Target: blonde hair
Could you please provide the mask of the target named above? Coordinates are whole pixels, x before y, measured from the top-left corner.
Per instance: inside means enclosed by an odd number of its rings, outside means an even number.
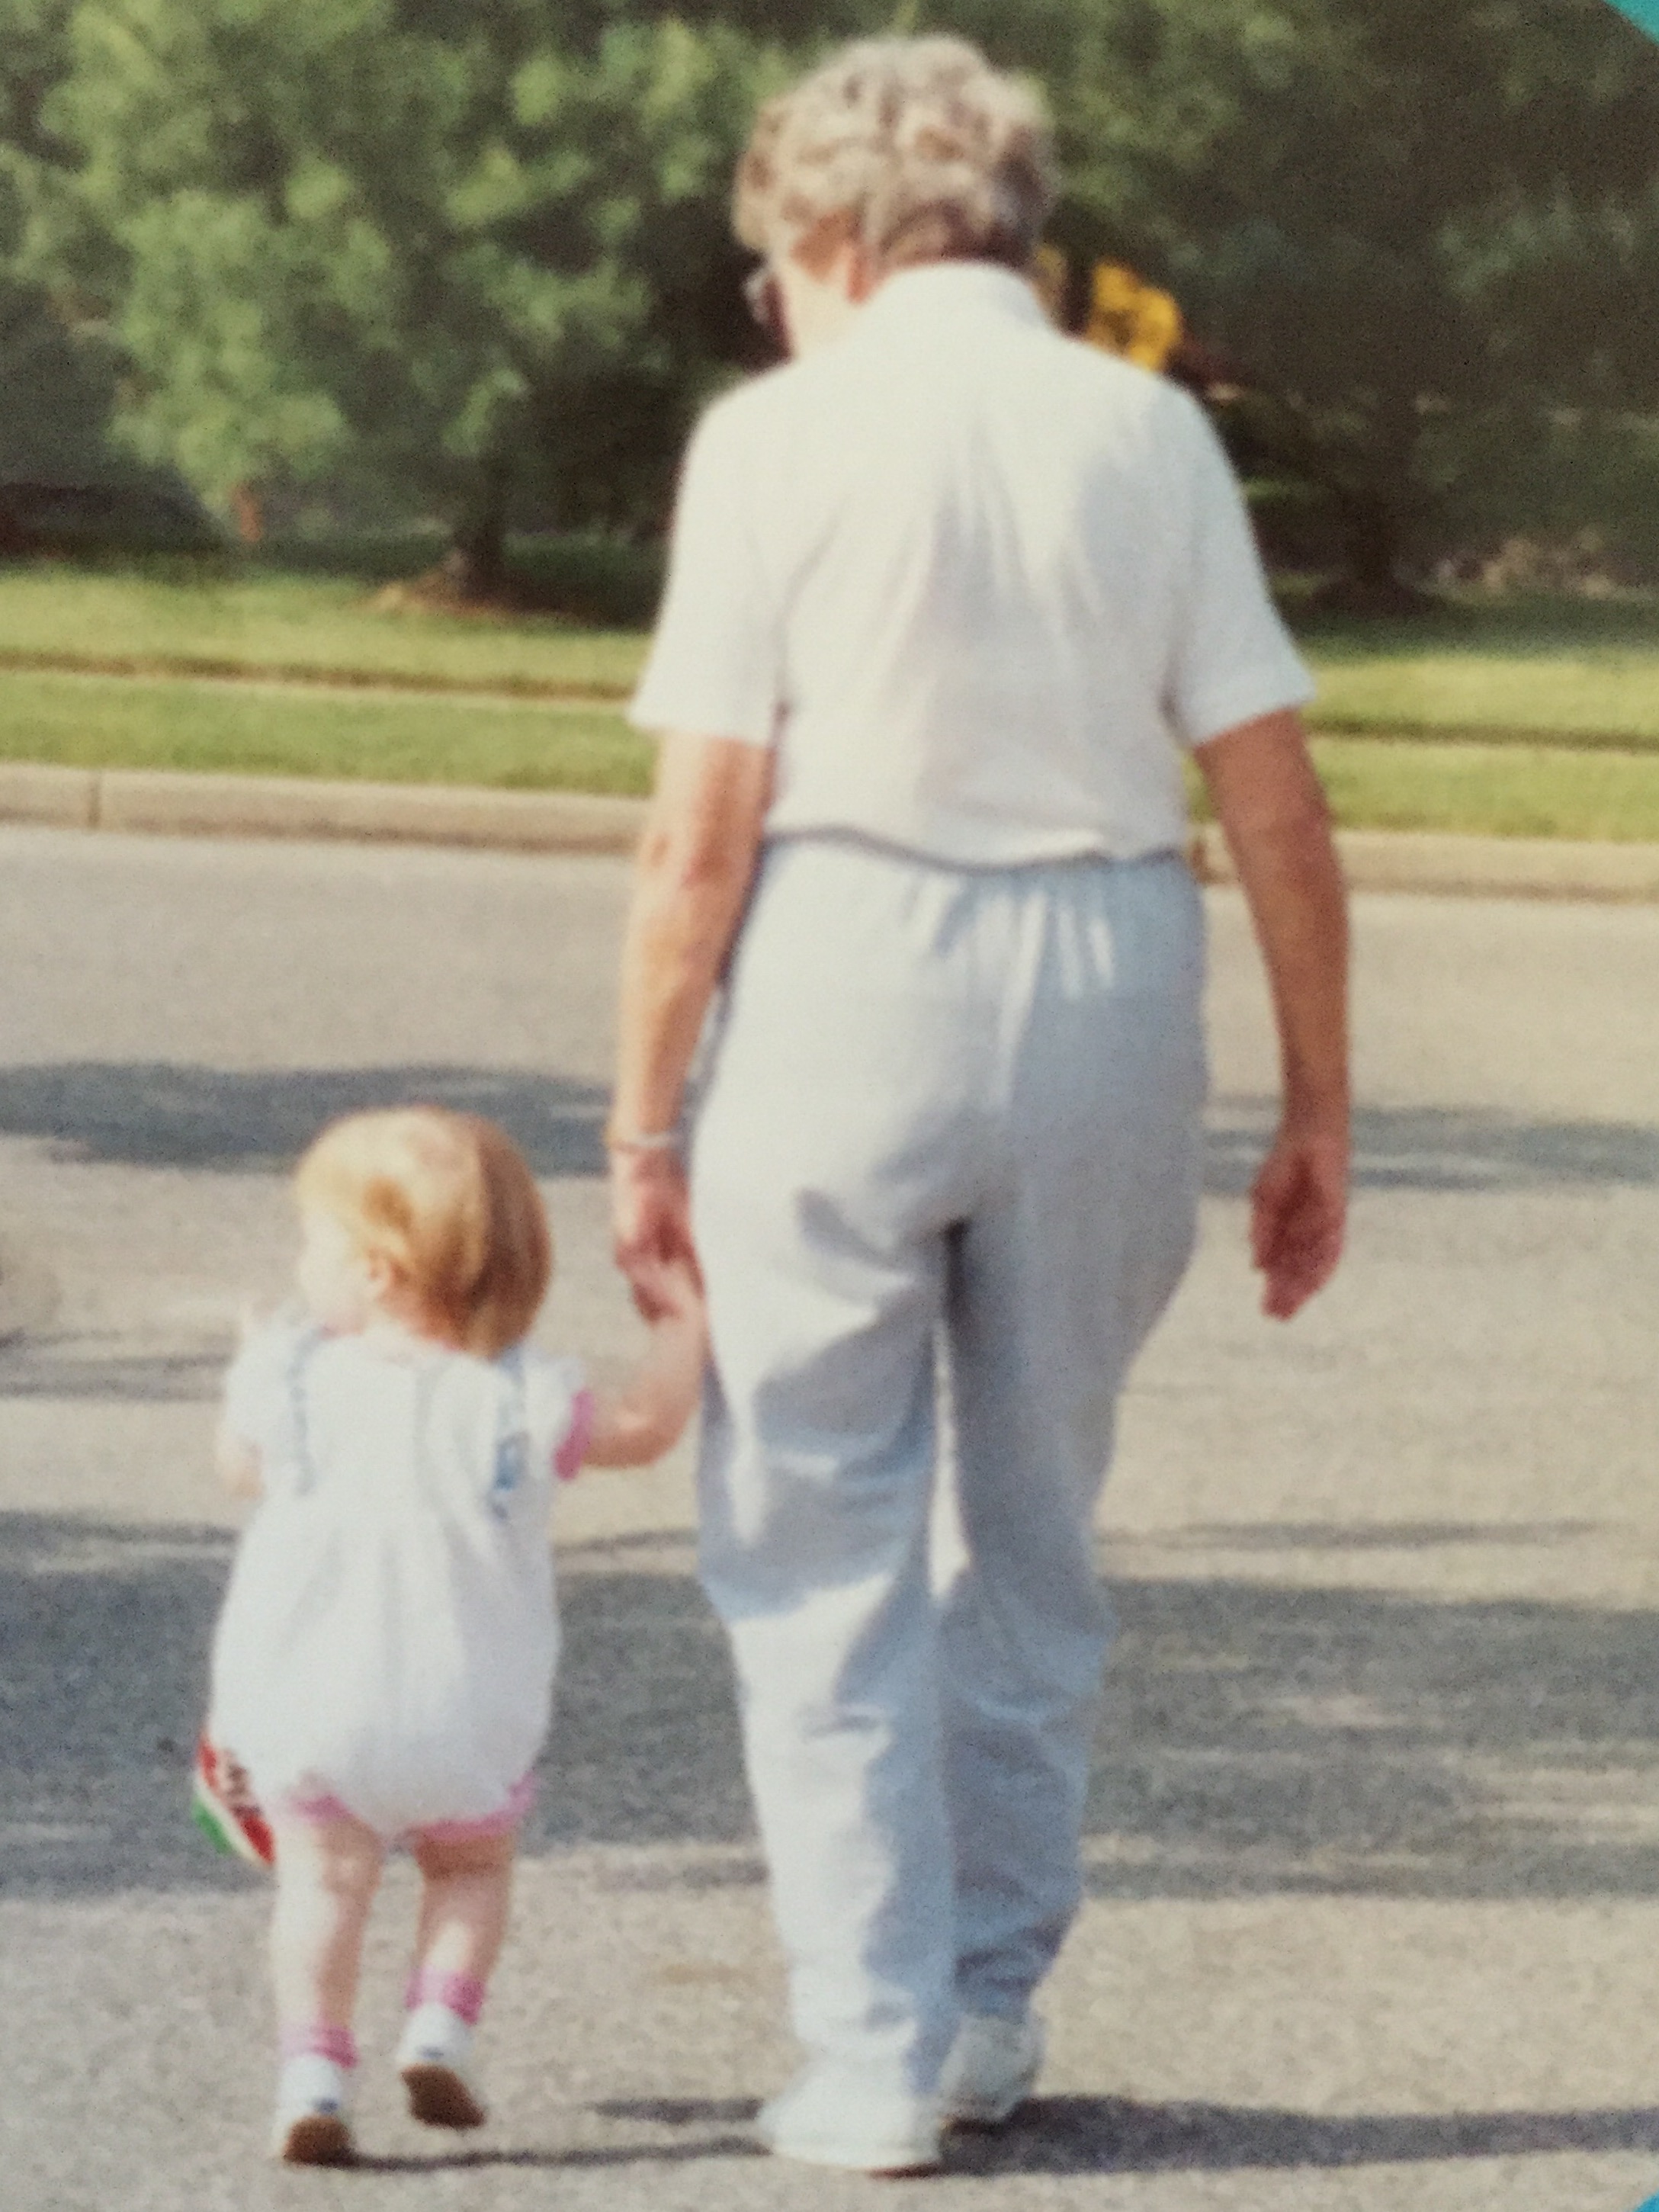
[[[319,1208],[338,1223],[362,1255],[384,1260],[434,1330],[458,1346],[494,1358],[525,1336],[545,1293],[552,1271],[552,1245],[546,1214],[529,1166],[506,1133],[485,1119],[428,1104],[348,1115],[326,1127],[307,1151],[295,1173],[295,1195],[302,1208]]]
[[[861,40],[844,47],[790,90],[763,105],[736,177],[732,219],[740,240],[759,253],[793,252],[835,229],[860,240],[878,276],[915,264],[951,258],[988,259],[1025,267],[1054,198],[1051,134],[1039,95],[1020,82],[994,70],[976,47],[960,39],[931,36]]]

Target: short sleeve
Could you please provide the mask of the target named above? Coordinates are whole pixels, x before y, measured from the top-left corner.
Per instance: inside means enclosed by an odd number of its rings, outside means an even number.
[[[1187,532],[1164,705],[1176,736],[1193,747],[1256,717],[1308,702],[1316,688],[1273,604],[1241,490],[1218,437],[1194,401],[1178,394],[1187,434]]]
[[[526,1408],[535,1464],[550,1468],[559,1480],[569,1480],[580,1471],[592,1426],[593,1397],[582,1362],[574,1358],[555,1358],[532,1352],[526,1355],[525,1365]]]
[[[310,1324],[281,1320],[254,1329],[245,1337],[227,1372],[222,1392],[222,1419],[228,1434],[260,1452],[267,1475],[292,1455],[295,1372],[318,1332]]]
[[[766,573],[750,496],[755,472],[747,413],[738,394],[710,410],[692,437],[684,461],[672,536],[667,584],[643,676],[627,711],[635,726],[770,745],[776,735],[782,691],[782,649],[775,588]]]

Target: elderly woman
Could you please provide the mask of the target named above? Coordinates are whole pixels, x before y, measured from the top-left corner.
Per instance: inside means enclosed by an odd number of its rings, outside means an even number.
[[[1284,1055],[1284,1119],[1254,1194],[1253,1244],[1269,1314],[1289,1316],[1332,1273],[1342,1238],[1348,1152],[1343,893],[1296,710],[1310,687],[1270,603],[1236,486],[1203,414],[1176,387],[1055,333],[1024,275],[1050,198],[1048,137],[1034,97],[960,42],[928,37],[854,45],[764,109],[737,180],[736,223],[775,290],[793,360],[711,407],[689,450],[659,633],[632,713],[663,744],[627,937],[611,1148],[617,1255],[648,1308],[657,1266],[693,1239],[708,1289],[713,1349],[699,1472],[702,1575],[732,1642],[750,1778],[807,2065],[760,2121],[776,2152],[828,2165],[887,2172],[934,2164],[942,2125],[1006,2119],[1035,2081],[1042,2041],[1030,2004],[1075,1914],[1091,1733],[1109,1628],[1091,1533],[1124,1376],[1185,1267],[1200,1185],[1201,911],[1183,854],[1182,748],[1191,748],[1231,842],[1267,964]],[[966,1559],[948,1580],[929,1542],[940,1466],[952,1480]],[[718,991],[693,1116],[687,1074]]]

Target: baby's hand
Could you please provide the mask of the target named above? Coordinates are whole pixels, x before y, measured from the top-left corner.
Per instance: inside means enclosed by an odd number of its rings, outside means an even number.
[[[701,1281],[694,1264],[687,1258],[655,1257],[637,1270],[632,1281],[637,1307],[647,1322],[654,1327],[665,1323],[702,1325],[703,1298]]]
[[[665,1316],[678,1320],[702,1323],[704,1299],[701,1280],[694,1267],[686,1260],[675,1259],[664,1261],[653,1273],[653,1285]]]
[[[258,1501],[263,1495],[262,1459],[257,1449],[222,1424],[216,1437],[214,1455],[216,1468],[222,1484],[233,1497],[246,1501]]]
[[[681,1434],[698,1402],[707,1352],[706,1317],[702,1286],[694,1265],[685,1258],[653,1260],[647,1280],[635,1277],[635,1291],[646,1291],[650,1333],[641,1359],[629,1382],[617,1394],[598,1393],[586,1456],[587,1464],[614,1467],[649,1465],[671,1449]]]

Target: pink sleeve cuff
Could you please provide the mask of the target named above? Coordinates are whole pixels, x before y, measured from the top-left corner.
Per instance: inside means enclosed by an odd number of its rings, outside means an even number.
[[[581,1470],[592,1437],[595,1416],[595,1402],[592,1390],[583,1388],[573,1398],[569,1424],[554,1454],[553,1465],[556,1476],[562,1481],[572,1480]]]

